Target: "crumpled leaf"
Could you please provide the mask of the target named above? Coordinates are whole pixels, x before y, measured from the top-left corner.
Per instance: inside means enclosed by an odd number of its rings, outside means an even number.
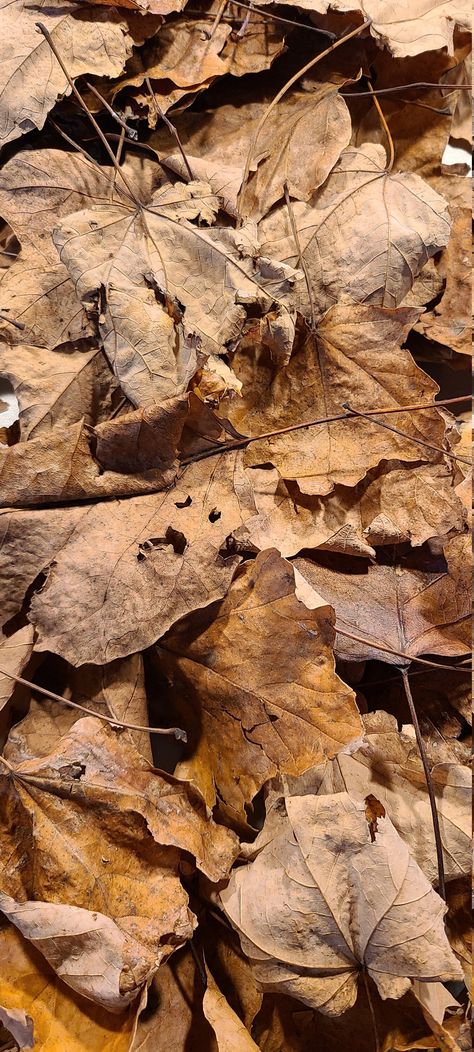
[[[370,567],[362,573],[350,574],[316,564],[306,559],[297,560],[296,566],[308,581],[336,610],[336,623],[343,629],[365,638],[367,642],[355,641],[342,635],[337,635],[336,652],[345,659],[359,661],[372,659],[400,665],[400,657],[390,653],[391,648],[414,657],[423,654],[436,654],[447,657],[462,656],[470,651],[470,589],[467,533],[452,537],[444,547],[448,568],[435,572],[395,565],[379,565]],[[378,649],[378,643],[389,650]]]
[[[3,46],[0,91],[3,119],[0,131],[0,147],[35,128],[42,129],[49,112],[59,96],[70,92],[67,80],[59,64],[52,56],[48,43],[35,27],[39,11],[20,2],[4,1],[2,14]],[[88,73],[111,76],[120,74],[130,51],[132,43],[126,23],[118,13],[82,6],[78,9],[74,4],[60,0],[55,9],[40,8],[40,15],[73,78]]]
[[[0,977],[0,1000],[10,1011],[26,1011],[33,1021],[35,1047],[48,1052],[61,1052],[66,1048],[71,1052],[128,1052],[134,1028],[137,1009],[136,1005],[132,1005],[119,1015],[114,1015],[78,996],[60,980],[38,952],[11,926],[0,930],[0,942],[2,965]]]
[[[169,960],[161,966],[151,981],[148,991],[148,1002],[138,1019],[136,1033],[129,1052],[185,1052],[191,1042],[199,1052],[218,1052],[215,1036],[203,1013],[202,1006],[203,982],[188,946],[176,952]],[[173,1026],[168,1025],[172,1019]]]
[[[442,297],[432,310],[423,314],[416,327],[427,339],[443,346],[449,347],[457,353],[471,356],[472,332],[471,274],[471,241],[472,211],[470,199],[466,191],[463,201],[450,203],[450,208],[453,224],[450,239],[439,264],[439,268],[447,284]]]
[[[90,430],[80,422],[67,428],[55,427],[49,439],[46,453],[42,436],[7,448],[0,455],[1,506],[18,507],[63,501],[83,500],[95,497],[118,497],[162,490],[173,483],[178,469],[177,450],[187,410],[187,396],[182,396],[151,407],[123,415],[117,419],[103,422]]]
[[[34,1046],[33,1027],[32,1019],[22,1009],[10,1008],[8,1009],[0,1005],[0,1022],[11,1035],[17,1045],[23,1049],[31,1048]]]
[[[179,719],[189,735],[189,755],[176,768],[177,774],[199,786],[211,808],[217,801],[224,814],[242,825],[246,807],[264,783],[278,772],[297,774],[316,763],[315,756],[334,756],[345,742],[359,736],[361,724],[352,693],[334,673],[332,612],[314,593],[309,596],[302,592],[298,573],[273,550],[262,552],[254,562],[246,563],[232,584],[224,601],[178,625],[159,645],[160,664],[172,684]]]
[[[447,245],[450,225],[446,201],[414,173],[385,172],[385,149],[371,142],[358,148],[348,147],[311,204],[295,202],[292,209],[301,249],[311,285],[314,310],[319,316],[335,302],[348,301],[373,304],[391,308],[400,305],[426,261]],[[296,265],[299,256],[287,208],[282,207],[260,222],[259,234],[263,252],[291,266]],[[305,282],[297,287],[298,307],[308,314],[311,307]]]
[[[268,835],[265,826],[251,849],[253,861],[235,870],[219,898],[228,917],[237,929],[245,952],[250,956],[256,976],[265,989],[287,993],[311,1007],[331,1015],[339,1015],[356,1002],[359,970],[364,965],[382,997],[399,998],[410,989],[413,978],[425,981],[457,979],[461,972],[444,933],[443,918],[446,908],[401,841],[388,816],[380,819],[375,842],[371,843],[365,815],[365,803],[356,804],[346,792],[316,797],[285,797],[284,805],[275,815]]]
[[[293,425],[342,414],[345,401],[360,412],[378,408],[401,407],[408,404],[433,400],[438,388],[430,378],[416,366],[409,352],[399,348],[419,313],[405,307],[394,311],[367,305],[337,305],[327,312],[315,333],[302,328],[297,337],[289,364],[280,370],[264,350],[256,356],[252,334],[242,343],[233,358],[233,368],[243,385],[242,398],[226,406],[226,415],[241,433],[253,436]],[[339,420],[254,442],[245,451],[245,463],[250,466],[272,463],[284,479],[295,479],[302,493],[323,496],[331,492],[336,484],[353,486],[372,468],[384,460],[422,461],[433,460],[436,455],[406,438],[402,438],[370,421],[354,419]],[[437,410],[396,415],[396,427],[408,434],[442,446],[445,423]]]
[[[430,807],[424,772],[416,744],[412,738],[398,732],[396,718],[381,710],[363,717],[365,732],[359,741],[351,743],[339,752],[336,759],[307,772],[297,779],[289,779],[288,785],[293,795],[347,791],[353,797],[363,800],[371,793],[382,803],[400,836],[406,843],[412,855],[430,882],[437,884],[438,870]],[[471,778],[469,768],[457,763],[444,762],[431,765],[431,774],[440,824],[446,879],[450,880],[470,871],[471,821],[471,803],[470,798]]]
[[[179,619],[192,610],[207,606],[225,594],[238,562],[231,547],[226,549],[226,540],[255,510],[239,454],[233,454],[189,466],[176,487],[162,494],[132,498],[122,502],[93,505],[84,510],[70,538],[57,553],[51,552],[52,565],[44,589],[34,596],[31,607],[31,619],[38,631],[37,650],[59,653],[74,665],[89,663],[103,664],[151,645]],[[20,535],[28,518],[17,523]],[[77,618],[78,603],[81,610],[81,622]]]
[[[179,186],[182,204],[174,191],[170,201],[167,189],[157,191],[144,213],[116,205],[74,213],[61,223],[53,236],[62,260],[74,281],[79,299],[84,303],[96,302],[99,310],[99,329],[104,349],[127,397],[136,405],[146,405],[183,392],[196,368],[195,344],[206,354],[222,351],[224,344],[239,335],[245,318],[244,304],[257,304],[267,313],[275,302],[283,316],[291,316],[289,295],[298,272],[262,257],[257,248],[253,227],[236,232],[224,227],[206,230],[192,225],[190,219],[218,206],[215,197],[200,183]],[[284,346],[292,347],[293,325],[283,337]]]

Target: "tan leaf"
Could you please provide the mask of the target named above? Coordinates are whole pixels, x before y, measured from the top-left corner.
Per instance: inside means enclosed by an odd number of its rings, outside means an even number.
[[[136,1006],[130,1006],[119,1016],[113,1015],[102,1008],[82,999],[60,981],[39,953],[25,940],[12,925],[0,931],[0,947],[3,967],[0,976],[0,1001],[11,1011],[26,1011],[33,1021],[35,1047],[43,1052],[64,1052],[65,1047],[70,1052],[128,1052],[135,1024]]]
[[[318,565],[305,559],[298,559],[296,565],[309,582],[336,610],[336,622],[342,629],[367,639],[367,642],[354,641],[342,635],[337,635],[336,650],[346,660],[377,660],[399,665],[400,658],[389,652],[393,649],[409,655],[436,654],[448,657],[470,653],[470,590],[467,534],[452,537],[445,546],[448,571],[429,572],[396,565],[370,566],[364,573],[352,574]],[[378,643],[389,650],[377,649]]]
[[[453,224],[450,239],[439,266],[446,283],[443,296],[431,311],[423,315],[416,327],[429,341],[452,348],[455,352],[470,356],[472,351],[471,242],[472,211],[468,183],[465,179],[466,191],[463,204],[451,203],[450,208]]]
[[[253,436],[321,418],[341,415],[345,401],[361,412],[377,408],[402,407],[413,402],[432,401],[438,389],[429,377],[416,366],[411,355],[399,347],[417,317],[417,311],[402,308],[396,311],[365,305],[341,305],[334,307],[326,314],[315,333],[300,329],[288,366],[279,369],[264,350],[256,356],[251,333],[233,357],[233,369],[243,384],[242,397],[226,407],[226,414],[239,431]],[[336,484],[352,486],[383,460],[424,461],[437,456],[406,438],[402,438],[368,420],[350,419],[331,422],[254,442],[246,450],[245,461],[249,466],[272,463],[284,479],[295,479],[303,493],[323,496],[331,492]],[[442,445],[445,423],[435,409],[421,412],[396,415],[396,426],[410,436]]]
[[[137,410],[89,429],[80,422],[67,428],[58,426],[52,430],[46,446],[42,436],[6,448],[0,455],[1,507],[17,507],[101,497],[118,497],[162,490],[173,483],[177,472],[177,448],[187,409],[187,397],[168,400],[147,410]]]
[[[330,761],[298,779],[289,781],[289,791],[296,795],[345,791],[361,801],[371,794],[379,800],[422,871],[431,883],[438,883],[438,870],[436,852],[426,780],[415,740],[398,732],[396,719],[385,712],[380,711],[364,716],[365,732],[362,739],[341,750],[336,761]],[[469,871],[471,834],[470,773],[468,768],[456,763],[434,763],[431,773],[439,819],[445,865],[446,879],[450,880]]]
[[[381,47],[387,46],[394,56],[399,57],[417,55],[426,51],[434,51],[445,47],[452,53],[454,28],[458,25],[469,28],[471,15],[470,9],[459,0],[446,0],[440,3],[430,0],[424,4],[410,4],[408,0],[402,0],[395,10],[390,0],[346,0],[298,0],[298,6],[308,10],[325,14],[329,9],[339,11],[361,11],[365,18],[371,18],[370,31]],[[289,0],[291,7],[297,0]]]
[[[222,603],[183,623],[164,639],[159,647],[160,661],[174,688],[179,716],[189,734],[190,755],[179,764],[176,773],[198,785],[211,808],[217,801],[225,814],[242,825],[245,817],[245,807],[267,780],[278,772],[299,773],[315,763],[314,756],[334,756],[344,743],[359,735],[361,725],[352,693],[334,673],[332,611],[321,602],[311,610],[299,596],[293,568],[272,549],[243,566]]]
[[[21,439],[30,439],[49,434],[56,425],[67,427],[84,419],[85,423],[93,425],[107,419],[113,407],[113,396],[118,389],[102,352],[95,348],[86,347],[71,353],[56,351],[21,344],[13,349],[0,346],[0,371],[11,383],[19,404]]]
[[[13,346],[27,344],[52,350],[93,335],[94,329],[82,305],[78,302],[74,287],[66,269],[60,262],[53,263],[45,262],[40,244],[39,248],[27,248],[4,273],[0,285],[0,308],[3,314],[24,326],[24,330],[19,330],[0,317],[0,332],[2,341]],[[49,244],[49,238],[43,238],[43,244]]]
[[[208,969],[206,969],[207,985],[203,999],[203,1010],[216,1035],[219,1052],[254,1052],[259,1048],[252,1039],[249,1032],[224,997]]]
[[[52,56],[48,43],[35,27],[38,11],[21,3],[11,3],[4,0],[2,18],[3,37],[2,76],[0,83],[0,97],[4,116],[0,140],[2,145],[36,128],[41,129],[49,112],[60,95],[69,94],[70,88],[59,64]],[[60,2],[55,10],[41,9],[41,17],[73,78],[92,72],[97,75],[116,76],[121,73],[131,49],[131,42],[126,23],[117,13],[84,7],[77,14],[77,9],[72,3]]]
[[[189,948],[185,948],[174,955],[160,967],[150,984],[146,1009],[139,1017],[135,1036],[130,1052],[184,1052],[191,1047],[202,1052],[218,1052],[215,1036],[203,1013],[202,1006],[203,983]]]
[[[429,981],[459,977],[460,971],[444,932],[443,918],[446,908],[412,858],[388,817],[380,819],[376,841],[371,844],[363,801],[357,806],[346,792],[327,796],[285,797],[285,806],[274,819],[269,840],[264,829],[252,848],[253,861],[233,871],[228,887],[219,894],[225,912],[239,932],[243,948],[253,961],[254,973],[265,989],[287,993],[324,1013],[339,1015],[356,1002],[359,969],[364,965],[382,997],[399,998],[410,989],[412,979]]]
[[[26,666],[33,651],[34,639],[34,628],[30,625],[26,625],[7,637],[0,636],[0,713],[7,706],[16,684],[8,675],[3,673],[2,669],[15,676],[20,676]]]
[[[453,483],[452,470],[445,464],[420,465],[414,470],[390,470],[371,480],[361,495],[360,508],[365,540],[373,546],[402,543],[408,541],[412,546],[421,545],[430,538],[447,536],[451,531],[462,531],[465,521],[465,513]]]
[[[99,913],[69,905],[32,901],[18,903],[8,895],[0,893],[0,905],[4,914],[46,959],[61,980],[76,992],[113,1013],[121,1013],[131,1001],[136,1000],[137,992],[136,988],[126,989],[127,973],[130,967],[127,957],[126,936],[110,918]]]
[[[199,216],[203,210],[214,209],[215,198],[199,182],[179,187],[185,207],[170,199],[166,189],[157,192],[144,214],[117,205],[75,213],[60,224],[53,237],[82,302],[100,301],[99,327],[104,349],[127,397],[136,405],[146,405],[182,393],[196,368],[195,344],[206,354],[222,351],[225,343],[239,335],[245,318],[244,304],[258,303],[268,311],[276,301],[283,316],[289,315],[289,295],[297,272],[257,256],[254,229],[236,232],[224,227],[205,230],[193,225],[186,216]],[[285,339],[291,348],[293,327]]]
[[[38,649],[59,653],[74,665],[90,662],[102,664],[151,645],[179,619],[191,611],[208,605],[224,595],[238,563],[231,548],[226,549],[225,541],[255,510],[238,453],[189,466],[178,485],[166,493],[92,506],[80,514],[81,519],[68,543],[56,554],[44,589],[33,600],[32,619],[39,630]],[[19,533],[27,522],[26,518],[17,523]],[[78,602],[81,609],[81,621],[77,619]]]
[[[385,153],[383,147],[367,142],[361,148],[348,147],[312,204],[295,203],[292,210],[311,285],[314,306],[318,316],[334,303],[343,300],[392,307],[398,306],[410,290],[417,275],[427,260],[447,244],[450,227],[446,201],[414,173],[392,173],[385,172]],[[259,232],[263,253],[294,267],[299,257],[287,208],[282,207],[261,222]],[[298,285],[298,306],[307,313],[310,306],[306,284]]]

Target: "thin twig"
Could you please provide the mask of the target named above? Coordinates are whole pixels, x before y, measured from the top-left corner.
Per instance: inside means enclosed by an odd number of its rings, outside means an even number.
[[[185,152],[177,129],[160,107],[158,102],[149,77],[145,77],[145,82],[151,96],[157,113],[163,121],[168,129],[174,137],[177,143],[179,149],[190,180],[193,181],[195,178]]]
[[[4,675],[15,682],[21,685],[26,686],[48,698],[64,705],[83,712],[107,723],[113,726],[151,734],[166,735],[173,736],[178,740],[187,741],[187,736],[185,731],[177,727],[167,728],[159,728],[137,725],[124,722],[118,719],[106,716],[63,697],[53,692],[39,686],[31,681],[15,675],[0,667],[0,675]]]
[[[371,82],[369,79],[368,82],[369,88],[372,94],[373,100],[379,119],[388,142],[389,152],[386,170],[388,173],[392,170],[395,158],[395,152],[393,140],[386,120],[384,114],[377,97],[373,91]]]
[[[251,19],[252,14],[254,10],[252,2],[246,7],[246,14],[243,22],[240,28],[237,33],[237,38],[241,39],[245,34]]]
[[[132,128],[126,123],[101,94],[90,82],[86,82],[86,86],[98,99],[113,118],[128,135],[132,140],[136,140],[138,137],[138,133],[136,129]]]
[[[249,147],[245,163],[241,186],[238,196],[237,204],[239,215],[239,225],[243,220],[243,205],[249,177],[251,162],[259,136],[264,125],[270,114],[291,87],[324,58],[349,40],[363,32],[370,25],[372,20],[368,18],[358,27],[335,41],[318,55],[314,57],[292,76],[283,86],[267,107],[259,122]]]
[[[256,12],[260,18],[285,24],[297,28],[315,32],[332,40],[336,38],[334,33],[310,24],[302,23],[292,19],[286,18],[269,11],[259,8]],[[201,21],[212,18],[211,14],[204,12],[200,12],[187,7],[186,10],[186,17],[190,16],[198,18]],[[243,8],[249,11],[250,5],[243,3],[237,0],[228,0],[231,5]],[[220,20],[234,22],[235,16],[222,16]]]
[[[89,161],[100,174],[104,178],[104,170],[95,158],[91,155],[78,143],[68,135],[49,117],[49,122],[54,128],[58,134],[74,148],[83,155],[85,159]]]
[[[40,22],[34,23],[46,40],[61,68],[73,93],[77,99],[81,107],[88,117],[96,133],[99,137],[109,156],[113,165],[122,179],[135,204],[140,208],[141,204],[128,180],[120,167],[117,163],[116,158],[104,134],[77,88],[66,67],[47,28]]]
[[[362,969],[365,987],[371,1018],[374,1035],[375,1048],[375,1052],[380,1052],[381,1047],[380,1042],[375,1011],[370,991],[366,967],[363,965]]]
[[[315,314],[314,301],[312,291],[312,286],[306,262],[302,250],[297,227],[294,216],[293,208],[286,179],[283,185],[284,194],[294,241],[298,255],[297,264],[303,271],[309,299],[310,307],[310,318],[311,328],[314,329],[315,325]]]
[[[408,678],[405,671],[402,667],[401,671],[405,693],[413,724],[418,747],[424,770],[430,804],[436,848],[438,872],[439,895],[446,901],[446,889],[442,842],[435,793],[428,759]]]
[[[225,443],[216,443],[214,447],[187,458],[182,459],[181,463],[185,465],[205,458],[245,447],[252,443],[315,426],[352,419],[359,414],[348,411],[347,412],[292,425],[254,436],[247,436],[240,439]],[[402,407],[378,409],[367,411],[366,416],[412,412],[441,407],[471,401],[471,396],[467,395],[435,402],[422,404],[416,404]]]
[[[216,31],[223,15],[228,2],[228,0],[222,0],[217,12],[209,34],[209,39],[211,39]]]
[[[435,88],[443,89],[444,88],[451,88],[452,91],[457,90],[472,90],[472,85],[468,84],[454,85],[448,84],[444,84],[437,82],[413,82],[396,86],[377,89],[361,92],[338,92],[343,97],[353,98],[368,97],[375,95],[389,94],[414,88],[428,89]]]
[[[376,639],[354,634],[340,627],[339,621],[336,621],[336,633],[355,641],[363,643],[373,648],[393,655],[404,659],[410,662],[415,662],[433,668],[440,670],[447,670],[465,673],[470,670],[465,667],[443,664],[419,657],[393,648],[382,643]],[[467,619],[471,615],[466,615],[461,620]]]
[[[120,138],[117,147],[116,156],[117,164],[120,164],[125,138],[125,131],[122,127],[120,134]],[[109,186],[109,200],[112,201],[116,185],[116,169],[112,168]]]
[[[20,330],[24,330],[26,325],[14,319],[10,318],[7,314],[0,310],[0,320],[8,323]]]
[[[370,420],[368,421],[390,431],[413,443],[427,448],[451,459],[471,466],[471,462],[468,458],[448,451],[441,447],[410,435],[407,433],[385,422],[379,421],[373,418],[372,414],[368,414],[354,409],[348,402],[343,402],[342,406],[352,412],[354,416]]]

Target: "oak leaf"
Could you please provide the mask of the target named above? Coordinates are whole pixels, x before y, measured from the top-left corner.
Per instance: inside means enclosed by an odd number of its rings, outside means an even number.
[[[233,357],[233,369],[243,384],[242,397],[225,407],[227,416],[240,432],[252,436],[344,413],[343,404],[347,402],[356,410],[362,412],[376,408],[396,408],[414,402],[431,401],[437,392],[436,384],[415,364],[409,352],[399,348],[419,313],[406,307],[395,310],[363,305],[337,305],[328,311],[315,332],[300,328],[290,360],[284,368],[279,368],[265,350],[255,356],[252,333],[243,341]],[[294,479],[303,493],[318,496],[330,493],[336,484],[353,487],[371,469],[384,460],[418,461],[433,460],[436,454],[365,419],[336,420],[255,442],[246,449],[245,462],[250,466],[272,463],[284,480]],[[436,409],[396,415],[396,426],[409,436],[442,445],[445,423]]]
[[[246,806],[270,777],[277,773],[300,773],[316,762],[315,756],[334,756],[343,744],[359,735],[360,721],[352,693],[334,673],[332,611],[313,593],[308,600],[293,569],[274,549],[260,553],[254,562],[246,563],[232,584],[223,602],[185,621],[162,640],[159,648],[160,664],[173,686],[179,717],[188,733],[191,754],[178,765],[176,773],[198,785],[211,808],[216,803],[231,820],[243,824]]]
[[[252,862],[234,871],[226,889],[219,894],[223,909],[239,933],[244,950],[252,960],[256,977],[264,989],[282,991],[325,1013],[339,1015],[355,1003],[359,970],[363,966],[375,983],[382,998],[399,998],[410,989],[412,980],[433,981],[457,978],[461,972],[444,933],[443,918],[446,908],[412,858],[388,817],[380,818],[375,843],[371,843],[363,802],[356,804],[346,792],[321,796],[285,797],[285,806],[274,817],[268,836],[265,827],[251,848]]]
[[[416,174],[401,172],[386,172],[384,148],[369,142],[358,148],[350,147],[344,151],[325,184],[310,204],[295,201],[292,208],[300,249],[296,246],[290,217],[286,208],[281,208],[264,219],[258,228],[263,252],[291,266],[296,265],[301,249],[311,286],[314,309],[319,316],[335,302],[348,301],[373,304],[392,308],[400,305],[424,264],[447,244],[451,228],[446,201]],[[298,287],[298,306],[307,313],[311,308],[306,285],[302,282]]]

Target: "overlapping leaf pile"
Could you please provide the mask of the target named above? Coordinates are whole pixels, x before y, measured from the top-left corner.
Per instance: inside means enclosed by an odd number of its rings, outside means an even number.
[[[462,397],[469,390],[470,292],[468,181],[463,170],[443,166],[445,144],[469,139],[469,10],[460,3],[312,0],[246,4],[176,0],[123,0],[123,5],[62,0],[52,7],[17,0],[1,5],[0,376],[18,400],[19,420],[1,433],[0,458],[0,785],[0,1047],[65,1052],[317,1052],[470,1048],[464,1022],[470,959],[468,910],[470,841],[467,655],[469,651],[469,427]]]

